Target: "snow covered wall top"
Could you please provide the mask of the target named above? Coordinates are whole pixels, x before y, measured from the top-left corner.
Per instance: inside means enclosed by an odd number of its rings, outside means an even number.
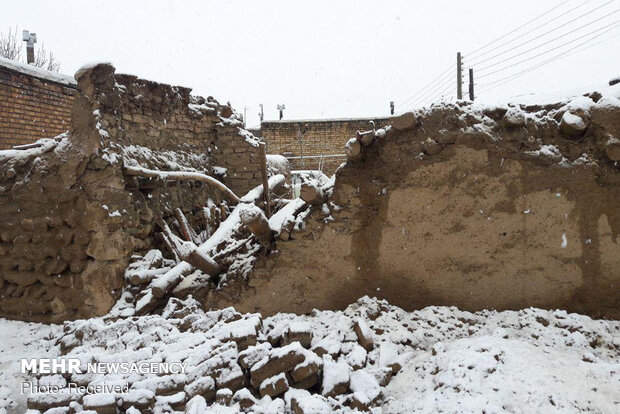
[[[44,80],[53,82],[67,86],[76,87],[77,83],[73,76],[59,73],[51,71],[31,65],[0,57],[0,66],[17,72],[38,78]]]
[[[506,105],[491,107],[461,101],[455,104],[440,104],[393,118],[382,129],[361,133],[347,144],[348,163],[337,172],[333,195],[307,224],[305,231],[291,234],[292,241],[282,246],[277,257],[264,260],[249,281],[253,289],[239,294],[236,301],[214,300],[216,304],[235,303],[236,309],[272,313],[286,311],[302,313],[318,309],[341,309],[364,294],[379,297],[410,310],[430,305],[449,305],[471,310],[490,308],[513,309],[531,306],[567,309],[584,313],[616,317],[620,316],[620,247],[618,243],[620,223],[620,85],[550,105]]]

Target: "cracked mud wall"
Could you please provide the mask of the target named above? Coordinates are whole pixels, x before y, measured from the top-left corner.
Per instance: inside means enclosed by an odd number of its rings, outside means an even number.
[[[486,308],[515,309],[526,307],[559,308],[602,316],[620,316],[620,248],[618,241],[620,226],[620,172],[616,161],[610,159],[609,141],[620,134],[620,109],[595,106],[588,113],[578,112],[589,124],[581,138],[570,137],[560,131],[557,120],[567,110],[560,105],[545,108],[523,108],[527,118],[518,126],[506,121],[506,108],[487,110],[477,114],[475,109],[452,107],[417,114],[418,126],[408,131],[389,130],[386,136],[365,149],[363,160],[348,164],[338,172],[330,211],[333,221],[317,211],[304,232],[293,234],[293,240],[279,246],[278,255],[257,268],[248,289],[234,306],[246,311],[306,313],[315,309],[340,309],[363,295],[376,296],[409,310],[431,305],[450,305],[473,311]],[[544,151],[552,146],[561,154]]]

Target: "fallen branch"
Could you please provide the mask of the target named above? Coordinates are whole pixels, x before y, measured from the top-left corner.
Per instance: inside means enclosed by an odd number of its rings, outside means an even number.
[[[261,173],[263,185],[263,200],[265,204],[265,211],[268,219],[271,215],[271,210],[269,194],[269,187],[267,170],[266,149],[266,144],[263,142],[259,142],[259,157]]]
[[[152,170],[137,166],[125,166],[124,169],[126,175],[135,176],[146,178],[169,180],[177,180],[181,181],[186,180],[198,181],[206,183],[220,190],[226,197],[226,198],[235,203],[239,203],[240,199],[236,194],[225,185],[216,179],[208,175],[196,172],[176,171],[166,171]]]

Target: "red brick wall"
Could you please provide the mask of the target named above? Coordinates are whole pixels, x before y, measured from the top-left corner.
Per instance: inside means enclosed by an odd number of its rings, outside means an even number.
[[[76,89],[72,87],[56,83],[13,71],[0,66],[0,149],[7,149],[17,145],[31,143],[41,138],[52,137],[69,130],[74,97]]]
[[[261,130],[262,138],[267,143],[267,153],[284,155],[290,161],[292,170],[305,169],[315,170],[321,168],[326,174],[331,175],[341,163],[347,161],[344,152],[344,146],[349,139],[355,136],[356,131],[365,131],[371,129],[369,119],[335,119],[313,120],[269,121],[261,123]],[[377,129],[385,125],[387,118],[373,118]]]

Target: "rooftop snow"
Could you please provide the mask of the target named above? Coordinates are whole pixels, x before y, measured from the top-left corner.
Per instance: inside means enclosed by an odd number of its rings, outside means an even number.
[[[50,71],[41,68],[15,61],[0,57],[0,67],[41,79],[73,87],[77,87],[77,83],[73,77],[73,76]]]

